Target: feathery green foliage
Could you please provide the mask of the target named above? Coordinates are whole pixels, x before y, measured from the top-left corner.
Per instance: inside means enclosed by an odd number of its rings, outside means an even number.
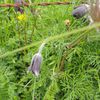
[[[39,6],[21,7],[25,11],[21,20],[18,18],[21,14],[15,12],[14,8],[0,8],[0,100],[32,100],[34,94],[34,100],[100,100],[100,36],[100,32],[96,32],[95,25],[91,26],[88,26],[89,21],[84,18],[86,17],[76,20],[72,15],[72,11],[74,6],[80,4],[81,0],[70,0],[76,3],[75,4],[69,5],[61,5],[63,6],[56,5],[43,7]],[[27,73],[27,70],[30,65],[31,61],[33,55],[38,52],[38,47],[46,40],[47,42],[42,52],[43,60],[40,70],[40,74],[37,78],[31,73]],[[14,3],[13,0],[1,0],[0,3]],[[69,26],[64,23],[66,19],[70,21],[70,25]],[[41,0],[30,0],[33,2],[44,2]],[[45,0],[49,2],[53,1],[53,2],[58,0]],[[60,0],[65,1],[67,0]],[[33,10],[33,12],[30,11]]]

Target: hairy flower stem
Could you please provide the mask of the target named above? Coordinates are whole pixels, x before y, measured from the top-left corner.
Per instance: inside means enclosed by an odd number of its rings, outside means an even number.
[[[25,45],[27,45],[27,35],[25,31]]]
[[[42,53],[42,51],[46,43],[45,42],[43,43],[42,44],[39,49],[38,53]]]
[[[37,18],[36,19],[33,15],[35,21],[33,25],[32,31],[30,39],[30,42],[32,42],[33,35],[36,28],[36,24]],[[30,8],[31,8],[31,7],[30,6]]]
[[[17,26],[16,24],[18,34],[19,42],[19,47],[21,44],[21,38],[20,29],[18,24],[18,20],[17,22]]]
[[[36,81],[37,77],[35,77],[34,80],[34,84],[32,94],[32,100],[35,100],[35,91]]]
[[[62,39],[69,38],[69,36],[72,36],[74,34],[78,34],[78,33],[86,30],[90,30],[96,27],[100,26],[100,23],[96,24],[98,23],[95,24],[90,26],[88,26],[78,29],[76,29],[70,32],[69,32],[66,34],[57,35],[49,37],[47,41],[45,42],[46,44],[51,41],[58,40],[56,39],[61,39],[64,38]],[[42,42],[46,40],[42,40],[34,43],[32,43],[29,45],[16,49],[12,51],[9,51],[4,54],[1,55],[0,58],[3,58],[18,52],[25,50],[38,45],[42,43],[44,43]],[[86,34],[88,34],[87,32]]]
[[[25,45],[27,45],[27,35],[26,31],[24,37],[25,41]],[[25,27],[27,27],[27,22],[25,22]]]

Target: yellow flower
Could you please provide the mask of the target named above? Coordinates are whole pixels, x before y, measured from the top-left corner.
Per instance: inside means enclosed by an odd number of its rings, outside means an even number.
[[[66,19],[64,22],[66,26],[70,26],[71,23],[69,19]]]
[[[18,20],[22,21],[26,21],[27,17],[26,14],[22,14],[17,17],[18,19]]]

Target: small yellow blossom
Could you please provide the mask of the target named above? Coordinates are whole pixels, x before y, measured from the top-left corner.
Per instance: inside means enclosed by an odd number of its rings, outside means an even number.
[[[18,19],[18,20],[22,21],[26,21],[27,19],[27,18],[26,14],[22,14],[17,17]]]
[[[70,24],[71,24],[69,19],[66,19],[64,22],[66,26],[70,26]]]

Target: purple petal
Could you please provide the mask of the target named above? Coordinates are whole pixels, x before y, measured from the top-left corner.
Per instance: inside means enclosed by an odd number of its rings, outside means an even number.
[[[38,53],[34,55],[32,59],[30,67],[31,67],[31,71],[37,76],[39,75],[41,62],[42,62],[42,55],[39,53]]]
[[[82,5],[73,10],[72,15],[76,18],[78,19],[79,18],[83,17],[88,11],[87,7],[84,5]]]

